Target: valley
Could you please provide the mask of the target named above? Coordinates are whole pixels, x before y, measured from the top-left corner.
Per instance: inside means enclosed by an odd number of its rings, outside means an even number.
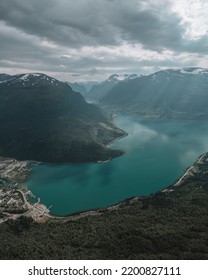
[[[163,70],[149,75],[140,75],[142,76],[131,75],[119,80],[119,76],[113,75],[106,80],[95,86],[85,95],[86,99],[94,102],[110,112],[122,111],[137,115],[141,117],[156,119],[160,119],[197,120],[195,119],[203,120],[208,119],[207,102],[207,92],[208,88],[207,84],[208,74],[207,68],[192,67],[188,68]]]
[[[4,241],[0,247],[0,253],[3,258],[41,259],[50,258],[51,242],[56,253],[52,254],[53,258],[66,258],[107,259],[111,258],[162,259],[206,259],[208,252],[206,243],[207,195],[207,166],[208,158],[206,108],[195,114],[197,107],[193,107],[180,105],[180,112],[167,106],[164,93],[154,91],[155,98],[146,92],[147,104],[141,95],[141,99],[134,99],[134,105],[127,104],[122,96],[109,102],[110,93],[104,94],[101,99],[93,102],[111,112],[111,117],[94,105],[86,103],[83,97],[65,84],[42,74],[26,74],[13,76],[0,76],[1,119],[2,131],[0,150],[2,154],[0,165],[0,201],[1,220],[0,230]],[[113,75],[110,80],[116,79],[116,85],[110,89],[112,99],[116,94],[116,87],[121,93],[126,84],[136,83],[136,88],[143,78],[156,89],[155,82],[157,75],[164,77],[164,71],[161,73],[143,77],[127,76],[121,79]],[[179,72],[186,76],[201,75],[200,80],[205,79],[206,71],[191,69],[195,74],[187,74],[188,70]],[[44,236],[45,252],[38,251],[33,245],[34,240],[40,248],[44,244],[34,236]],[[14,244],[10,244],[7,252],[3,252],[4,244],[8,244],[8,238],[15,240]],[[177,103],[177,94],[172,92],[173,97],[172,101]],[[22,117],[17,108],[26,108]],[[9,98],[5,98],[6,88],[10,93]],[[67,247],[67,252],[60,243],[59,239]],[[159,105],[149,103],[148,98]],[[201,104],[202,93],[197,104]],[[84,244],[79,246],[80,240],[84,240]],[[71,94],[70,104],[66,101]],[[132,110],[132,105],[140,109]],[[185,222],[187,229],[182,229]],[[28,129],[31,124],[34,130]],[[44,107],[48,101],[50,106]],[[189,96],[185,102],[190,102]],[[176,244],[176,239],[182,240]],[[64,242],[66,235],[69,239]],[[31,108],[31,99],[34,103]],[[168,113],[164,113],[164,107]]]
[[[127,270],[122,274],[128,278],[128,269],[132,269],[133,276],[149,276],[154,269],[163,266],[163,260],[208,260],[208,63],[207,0],[171,0],[130,0],[92,0],[60,1],[2,0],[0,4],[0,202],[0,260],[101,260],[92,264],[99,276],[115,279],[125,267],[112,260],[123,260]],[[201,263],[190,268],[189,263],[177,262],[177,270],[171,262],[159,272],[158,277],[171,276],[178,270],[176,277],[189,278],[203,278],[206,267]],[[3,264],[0,274],[2,279],[13,278],[23,279],[26,274],[34,277],[48,273],[48,269],[35,268],[36,262],[28,270],[24,264],[12,269],[7,261],[8,266]],[[157,260],[153,265],[143,266],[139,260]],[[107,269],[102,269],[103,260],[111,260]],[[58,265],[53,271],[64,272]],[[78,278],[79,269],[74,269]],[[137,264],[129,260],[138,260]],[[112,275],[103,273],[112,271]]]
[[[121,201],[134,196],[147,195],[159,191],[166,186],[174,182],[184,171],[189,165],[190,167],[199,155],[206,152],[208,148],[206,140],[208,136],[208,126],[206,122],[202,121],[178,121],[156,120],[148,120],[127,114],[120,114],[113,118],[117,126],[128,132],[128,136],[115,141],[109,146],[113,149],[123,150],[125,154],[121,157],[115,158],[112,161],[77,165],[42,164],[33,167],[28,186],[37,197],[41,197],[41,201],[48,207],[52,205],[51,212],[58,215],[66,215],[97,208],[108,207]]]

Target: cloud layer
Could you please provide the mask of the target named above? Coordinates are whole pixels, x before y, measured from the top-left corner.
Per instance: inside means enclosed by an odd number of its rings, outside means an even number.
[[[188,0],[169,0],[165,1],[159,0],[133,0],[129,1],[121,0],[78,0],[74,1],[62,0],[1,0],[0,5],[0,49],[0,70],[9,73],[35,71],[48,73],[59,78],[69,80],[78,79],[82,80],[91,79],[102,79],[113,73],[141,73],[154,71],[168,67],[199,66],[206,67],[205,63],[208,53],[208,38],[206,30],[199,29],[200,23],[203,27],[207,25],[205,13],[206,1],[201,0],[193,1],[187,13],[183,11]],[[193,12],[193,20],[190,18]]]

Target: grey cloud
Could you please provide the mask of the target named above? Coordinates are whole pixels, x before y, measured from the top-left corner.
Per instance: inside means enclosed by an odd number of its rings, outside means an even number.
[[[43,38],[47,38],[52,41],[70,46],[77,46],[101,44],[115,44],[115,37],[111,27],[103,16],[102,10],[105,6],[101,0],[93,1],[95,0],[86,1],[80,0],[75,2],[62,0],[63,1],[50,1],[46,0],[40,1],[25,0],[21,1],[17,0],[11,0],[8,5],[8,0],[3,0],[0,4],[0,18],[4,20],[9,25],[17,27],[27,33],[36,35]],[[23,2],[26,4],[24,8]]]
[[[144,1],[132,0],[131,1],[119,0],[110,1],[104,0],[79,0],[75,1],[57,0],[9,0],[2,0],[0,4],[0,18],[4,20],[8,25],[14,26],[29,34],[32,34],[66,46],[73,47],[104,45],[118,45],[123,41],[133,44],[140,43],[146,48],[157,51],[161,51],[165,49],[171,49],[177,51],[191,51],[197,46],[195,41],[184,40],[185,26],[181,25],[179,16],[171,11],[171,2],[169,1],[162,5],[156,6],[152,0],[147,0],[145,10],[143,7]],[[204,39],[199,42],[202,46],[197,51],[205,51],[207,44],[204,45]]]
[[[117,23],[120,27],[122,31],[122,35],[125,40],[136,43],[139,42],[145,47],[149,49],[156,50],[162,50],[167,48],[170,49],[177,49],[179,44],[180,46],[182,42],[182,36],[184,32],[183,28],[180,25],[176,24],[179,20],[174,14],[171,18],[166,17],[161,19],[155,14],[149,11],[142,11],[138,13],[136,12],[127,14],[122,18],[118,17],[118,23]]]
[[[204,55],[208,53],[208,37],[205,36],[196,40],[191,40],[185,37],[186,26],[181,24],[181,18],[171,10],[171,1],[160,1],[160,5],[157,0],[133,0],[129,1],[123,0],[77,0],[75,1],[63,0],[0,0],[0,34],[1,38],[0,43],[0,63],[2,67],[11,67],[11,63],[14,62],[15,67],[39,71],[69,72],[77,76],[86,73],[93,75],[100,73],[110,73],[112,68],[118,71],[137,72],[146,67],[152,67],[156,69],[159,66],[165,66],[169,67],[183,64],[180,60],[168,59],[159,60],[150,58],[140,59],[125,56],[120,53],[113,56],[101,50],[99,54],[95,54],[90,57],[89,54],[83,54],[83,47],[89,46],[94,47],[104,46],[115,48],[125,44],[132,46],[140,45],[145,49],[161,54],[166,50],[170,50],[174,53],[174,57],[182,52],[192,53],[198,55]],[[77,51],[71,54],[70,50],[75,50]],[[82,51],[82,55],[79,56],[79,50]],[[189,59],[187,64],[194,60]],[[47,41],[45,46],[42,41]],[[55,44],[51,48],[50,44]]]
[[[179,24],[179,19],[175,14],[168,18],[165,14],[161,19],[158,15],[157,11],[149,10],[140,10],[139,1],[133,0],[129,1],[119,0],[112,1],[100,0],[90,0],[86,1],[82,0],[73,1],[37,0],[39,1],[27,0],[3,0],[0,4],[0,17],[8,24],[19,28],[27,33],[47,38],[52,41],[73,46],[92,45],[100,44],[105,45],[114,45],[119,44],[121,40],[129,41],[130,43],[139,42],[151,49],[154,47],[169,47],[180,41],[183,31]]]
[[[206,35],[196,40],[188,41],[190,40],[185,41],[181,49],[182,50],[187,51],[192,53],[203,54],[208,54],[208,36]]]

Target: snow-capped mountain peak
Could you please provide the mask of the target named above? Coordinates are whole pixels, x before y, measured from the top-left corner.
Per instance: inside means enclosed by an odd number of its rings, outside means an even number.
[[[183,74],[189,74],[194,75],[201,74],[199,75],[208,74],[208,69],[203,68],[199,67],[194,67],[190,68],[184,68],[179,71]]]
[[[121,75],[117,74],[114,74],[110,76],[106,81],[110,82],[112,81],[116,82],[123,81],[129,79],[133,79],[139,77],[135,74],[119,74]]]
[[[50,84],[53,86],[57,86],[59,83],[59,81],[55,79],[44,74],[38,73],[28,73],[24,74],[20,74],[12,76],[11,76],[7,79],[5,79],[1,82],[3,83],[7,82],[10,86],[18,84],[20,86],[26,87],[27,86],[32,86],[44,84]]]
[[[32,77],[39,77],[43,74],[32,73],[28,73],[30,74],[23,74],[23,76],[22,76],[18,79],[26,81]]]

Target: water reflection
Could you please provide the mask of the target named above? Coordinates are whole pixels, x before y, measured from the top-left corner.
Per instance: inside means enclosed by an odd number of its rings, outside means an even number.
[[[71,165],[63,164],[58,165],[50,164],[42,164],[35,167],[34,166],[34,170],[38,170],[39,173],[38,178],[42,183],[48,183],[49,179],[51,181],[58,181],[60,182],[68,180],[70,177],[70,180],[74,181],[75,184],[86,183],[89,179],[91,175],[90,168],[91,170],[90,165],[86,164],[80,165],[75,165],[69,164]]]
[[[125,151],[124,155],[111,161],[106,163],[71,165],[41,165],[34,168],[33,175],[29,183],[31,190],[48,206],[53,205],[52,212],[56,214],[67,214],[79,211],[100,207],[105,207],[122,200],[137,195],[145,195],[159,190],[175,181],[181,175],[183,171],[195,161],[198,156],[204,152],[208,151],[208,126],[207,122],[182,121],[142,120],[138,118],[124,114],[120,114],[116,119],[117,126],[122,128],[129,133],[128,137],[125,137],[113,143],[111,147],[117,149],[121,149]]]
[[[108,162],[110,163],[104,163],[100,164],[100,166],[101,167],[97,168],[96,176],[100,177],[100,183],[102,187],[107,187],[110,183],[112,179],[112,175],[114,172],[115,167],[116,167],[114,163],[112,162]]]

